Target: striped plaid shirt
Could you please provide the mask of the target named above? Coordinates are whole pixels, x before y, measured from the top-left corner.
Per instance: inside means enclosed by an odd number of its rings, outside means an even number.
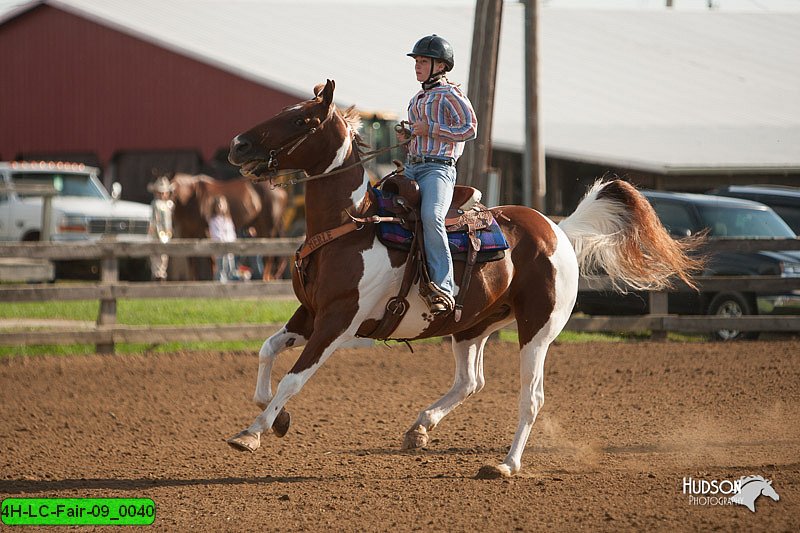
[[[408,109],[408,120],[412,123],[421,121],[428,123],[429,132],[427,137],[414,136],[408,146],[408,155],[413,156],[434,156],[458,158],[462,154],[465,141],[475,139],[477,134],[477,119],[469,99],[455,86],[444,83],[428,90],[421,90],[411,99]]]

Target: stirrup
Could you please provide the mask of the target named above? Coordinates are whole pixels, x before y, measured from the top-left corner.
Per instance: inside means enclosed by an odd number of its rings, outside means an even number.
[[[435,284],[432,282],[428,284],[429,291],[424,297],[431,313],[435,316],[445,316],[453,312],[455,305],[454,299]]]

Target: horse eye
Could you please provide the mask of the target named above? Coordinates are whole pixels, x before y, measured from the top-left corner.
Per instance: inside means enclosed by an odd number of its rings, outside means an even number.
[[[302,118],[300,118],[295,120],[295,125],[299,126],[303,126],[306,122],[306,119]]]

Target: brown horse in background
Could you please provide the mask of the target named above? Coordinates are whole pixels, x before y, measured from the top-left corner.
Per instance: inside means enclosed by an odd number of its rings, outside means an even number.
[[[237,235],[247,232],[251,237],[272,238],[283,236],[283,216],[287,203],[287,192],[282,189],[274,189],[266,184],[254,183],[245,178],[226,180],[217,180],[206,175],[193,175],[178,173],[171,180],[174,207],[173,220],[175,238],[208,238],[208,223],[213,199],[218,196],[223,196],[227,199]],[[193,279],[211,279],[211,258],[192,258],[189,262],[189,277]],[[280,277],[287,266],[286,258],[264,257],[264,280]]]

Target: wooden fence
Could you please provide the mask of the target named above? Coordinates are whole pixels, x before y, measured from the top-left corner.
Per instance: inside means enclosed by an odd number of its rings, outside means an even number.
[[[206,240],[177,239],[168,243],[101,241],[89,243],[34,243],[0,244],[0,257],[50,260],[101,259],[101,280],[96,283],[66,284],[0,284],[0,302],[72,300],[98,300],[100,304],[95,327],[87,329],[53,328],[37,331],[0,331],[0,345],[94,343],[99,353],[112,353],[116,342],[143,342],[147,343],[240,340],[263,340],[279,328],[282,324],[250,324],[183,326],[128,326],[116,324],[116,304],[119,299],[154,298],[198,298],[293,297],[290,281],[220,283],[216,282],[121,282],[118,278],[118,259],[122,257],[143,257],[164,253],[174,257],[211,256],[229,252],[239,255],[292,256],[301,241],[297,239],[248,239],[225,244]],[[572,316],[566,329],[584,331],[651,331],[655,338],[663,338],[667,331],[706,332],[721,329],[772,332],[800,332],[800,316],[747,316],[734,318],[711,316],[680,316],[667,314],[667,292],[649,293],[649,314],[638,316]],[[750,276],[746,277],[698,277],[700,290],[714,292],[724,291],[785,293],[800,289],[800,278],[786,278],[778,276]],[[800,239],[728,239],[710,242],[708,251],[800,250]],[[580,290],[605,290],[610,286],[604,278],[581,279]],[[688,287],[678,285],[674,291],[690,291]]]

